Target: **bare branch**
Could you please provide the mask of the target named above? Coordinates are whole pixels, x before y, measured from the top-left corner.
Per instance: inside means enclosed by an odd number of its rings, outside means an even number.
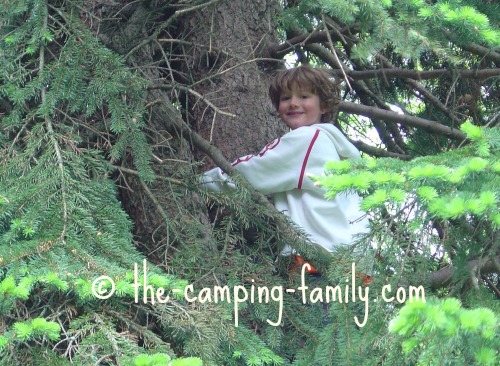
[[[454,77],[459,76],[462,78],[479,79],[477,80],[500,76],[500,68],[473,70],[457,70],[441,69],[426,71],[422,71],[392,68],[390,69],[382,69],[358,71],[348,70],[344,70],[347,75],[348,76],[355,80],[361,80],[381,77],[390,78],[404,78],[418,80],[433,79],[441,77]],[[344,76],[341,70],[329,70],[332,74],[338,77]]]
[[[500,290],[496,287],[494,283],[487,278],[487,277],[483,275],[481,278],[496,295],[499,300],[500,298]]]
[[[326,24],[326,20],[323,11],[321,14],[323,23],[326,29],[325,33],[326,33],[329,45],[332,53],[333,53],[335,60],[336,63],[342,72],[345,81],[350,91],[352,88],[350,84],[346,74],[345,75],[344,69],[345,69],[339,59],[336,51],[331,37]]]
[[[412,127],[422,129],[431,133],[441,134],[453,139],[462,140],[466,139],[466,135],[459,130],[448,126],[443,125],[436,121],[428,120],[418,117],[405,115],[390,111],[358,104],[349,102],[341,101],[339,104],[339,111],[361,115],[370,118],[376,118],[388,121],[400,123]]]
[[[176,179],[168,177],[161,176],[159,175],[155,175],[155,178],[164,181],[174,184],[186,187],[188,186],[183,181]],[[140,173],[137,171],[125,167],[114,165],[111,166],[123,173],[125,173],[136,176],[136,177],[140,177]]]
[[[462,121],[450,110],[436,97],[419,82],[411,79],[406,79],[405,81],[413,90],[410,89],[414,95],[421,99],[425,99],[428,101],[441,111],[456,123],[460,124]],[[393,69],[397,69],[385,56],[379,55],[378,57],[380,58],[384,66]]]
[[[493,50],[473,43],[470,43],[462,47],[465,49],[465,50],[476,54],[481,56],[490,61],[494,62],[497,67],[500,65],[500,53]]]
[[[468,264],[469,271],[483,275],[493,273],[500,273],[500,269],[498,265],[500,261],[500,257],[498,256],[494,258],[486,261],[478,259],[470,261]],[[429,276],[428,281],[429,284],[432,289],[436,289],[440,288],[445,287],[451,283],[453,275],[456,270],[452,267],[447,267],[440,270],[434,272]]]
[[[293,50],[297,46],[304,46],[308,44],[317,43],[328,42],[328,38],[330,37],[332,41],[344,41],[341,37],[341,35],[348,34],[352,34],[359,25],[359,23],[354,23],[341,29],[340,31],[336,30],[332,30],[328,33],[324,31],[318,31],[312,32],[308,34],[303,34],[289,39],[284,43],[280,45],[274,46],[269,49],[269,53],[271,57],[280,59]]]
[[[407,161],[412,159],[413,157],[409,155],[400,154],[387,151],[367,144],[361,141],[352,140],[348,138],[349,141],[361,151],[369,155],[376,157],[391,158],[395,158]]]
[[[209,106],[217,113],[227,116],[232,117],[238,117],[234,114],[229,112],[226,112],[217,107],[211,102],[206,98],[194,90],[190,88],[183,86],[179,84],[175,84],[175,87],[188,92],[201,100]]]
[[[319,43],[328,42],[329,38],[333,41],[338,41],[344,44],[346,43],[344,36],[354,34],[359,27],[359,23],[353,23],[339,30],[335,29],[328,32],[322,31],[317,31],[306,34],[302,34],[289,39],[284,43],[280,45],[275,45],[269,49],[269,54],[274,58],[281,58],[291,51],[297,46],[305,46],[314,43]],[[500,53],[493,50],[473,43],[469,43],[462,48],[467,51],[483,57],[488,60],[493,62],[498,66],[500,63]],[[441,76],[440,70],[432,70],[432,71],[422,72],[423,75],[428,74],[426,77],[418,76],[413,77],[405,76],[401,76],[403,77],[415,79],[434,78]],[[360,71],[360,77],[367,78],[371,78],[376,76],[365,76],[370,75],[368,71]],[[432,75],[434,71],[438,71],[438,75]],[[403,71],[414,72],[409,70],[400,70]],[[498,73],[492,76],[498,76]],[[470,77],[477,78],[474,76],[467,76]],[[369,74],[362,74],[366,72]]]
[[[175,13],[164,22],[157,27],[152,35],[138,43],[138,44],[131,48],[129,52],[125,56],[126,60],[133,54],[137,51],[151,42],[157,40],[162,31],[166,29],[180,16],[188,12],[192,12],[211,5],[220,1],[221,0],[213,0],[188,8],[186,8],[175,11]]]
[[[423,71],[393,68],[387,69],[366,70],[360,71],[349,70],[345,68],[339,69],[335,69],[337,63],[332,56],[327,58],[323,51],[319,56],[333,68],[330,72],[337,77],[343,77],[347,76],[354,80],[361,80],[381,77],[388,78],[402,78],[418,80],[435,79],[441,77],[453,77],[460,76],[461,78],[484,79],[491,77],[500,76],[500,68],[485,69],[477,70],[456,70],[442,69]],[[329,38],[333,41],[341,41],[338,31],[330,31],[329,34],[323,31],[293,37],[285,43],[273,49],[270,53],[273,57],[280,58],[293,49],[297,45],[305,46],[316,54],[319,49],[311,48],[314,43],[328,42]],[[483,47],[469,45],[479,52],[495,57],[495,62],[500,62],[500,55]],[[343,28],[340,34],[345,32],[347,28]]]

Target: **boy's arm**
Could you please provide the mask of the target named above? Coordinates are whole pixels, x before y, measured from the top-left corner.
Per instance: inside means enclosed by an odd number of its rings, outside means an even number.
[[[320,142],[322,137],[320,131],[314,128],[299,128],[268,144],[259,154],[246,156],[238,159],[232,163],[233,167],[248,180],[254,188],[264,194],[276,193],[302,187],[307,179],[305,175],[313,167],[308,163],[313,159],[317,159]],[[203,188],[214,191],[221,191],[235,187],[229,177],[218,167],[205,173],[202,177]],[[334,159],[336,153],[333,146],[329,144],[329,160]],[[323,160],[321,162],[316,169],[322,169]],[[322,171],[313,173],[320,174]]]

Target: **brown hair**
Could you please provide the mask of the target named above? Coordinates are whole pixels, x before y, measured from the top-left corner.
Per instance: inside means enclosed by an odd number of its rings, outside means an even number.
[[[278,110],[280,99],[282,93],[298,89],[302,91],[308,91],[318,96],[320,101],[320,107],[327,111],[321,118],[321,122],[329,122],[337,112],[338,106],[340,99],[340,89],[337,83],[330,76],[326,71],[318,68],[313,68],[306,65],[301,66],[279,72],[273,79],[269,88],[269,95],[274,106]]]

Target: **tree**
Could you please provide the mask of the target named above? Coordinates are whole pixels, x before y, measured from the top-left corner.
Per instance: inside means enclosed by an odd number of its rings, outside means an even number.
[[[275,262],[280,243],[289,242],[309,257],[326,274],[317,287],[343,282],[352,262],[359,259],[349,250],[335,254],[335,262],[305,243],[304,239],[268,201],[240,180],[241,189],[231,195],[211,195],[198,191],[196,175],[214,163],[233,175],[229,160],[256,151],[284,131],[266,98],[267,82],[288,56],[326,68],[342,83],[344,99],[335,123],[366,156],[377,157],[377,164],[366,159],[351,173],[343,175],[342,167],[329,167],[339,175],[323,183],[331,195],[361,182],[371,184],[360,189],[373,222],[372,236],[358,240],[366,256],[377,256],[372,294],[385,286],[425,285],[426,296],[456,296],[468,307],[486,306],[499,311],[492,299],[499,296],[498,197],[499,6],[491,2],[402,0],[386,1],[333,0],[273,1],[85,1],[16,0],[3,3],[0,54],[1,173],[0,178],[0,247],[2,310],[1,358],[3,363],[147,364],[171,362],[199,363],[198,359],[170,358],[194,356],[207,365],[276,364],[393,364],[404,355],[400,339],[387,332],[388,321],[400,304],[333,302],[327,311],[313,300],[306,307],[298,296],[283,295],[281,302],[190,302],[172,295],[193,282],[197,289],[227,284],[233,289],[298,287],[301,279],[283,269],[287,263]],[[150,292],[143,292],[148,285],[170,291],[170,300],[163,304]],[[111,277],[92,291],[93,281],[103,274]],[[95,298],[111,288],[114,281],[114,295],[107,299]],[[434,194],[457,193],[446,202]],[[419,176],[403,183],[401,173]],[[450,362],[459,362],[461,355],[450,352]],[[452,173],[460,177],[453,181],[442,178]],[[156,361],[144,353],[158,353]],[[282,326],[268,324],[280,318]],[[370,327],[359,326],[366,317]]]

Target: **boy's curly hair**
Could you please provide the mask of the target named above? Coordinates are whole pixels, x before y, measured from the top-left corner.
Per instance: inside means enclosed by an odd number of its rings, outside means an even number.
[[[298,90],[310,92],[318,96],[320,101],[320,107],[327,111],[321,118],[321,122],[329,122],[336,116],[340,99],[340,91],[339,84],[324,70],[317,68],[313,68],[306,65],[281,71],[274,77],[269,88],[269,95],[274,106],[278,110],[280,99],[282,93],[294,90]]]

